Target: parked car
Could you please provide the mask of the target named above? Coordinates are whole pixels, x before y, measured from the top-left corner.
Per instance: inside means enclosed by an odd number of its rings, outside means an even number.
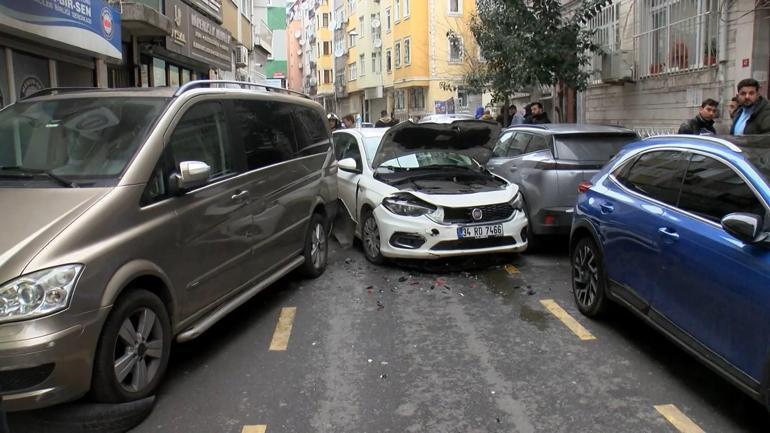
[[[468,114],[429,114],[421,118],[418,123],[450,123],[457,120],[475,120],[475,116]]]
[[[4,204],[0,238],[0,394],[6,411],[33,409],[72,400],[89,393],[98,402],[125,402],[153,394],[165,371],[172,339],[185,342],[198,336],[218,320],[277,279],[297,268],[313,278],[326,269],[327,233],[336,203],[336,168],[324,112],[319,104],[271,87],[262,91],[215,87],[236,82],[191,82],[178,89],[45,90],[0,110],[0,202]]]
[[[417,258],[430,259],[452,256],[487,253],[519,252],[526,248],[526,221],[517,187],[484,169],[483,164],[491,154],[491,149],[500,130],[494,123],[473,121],[454,121],[450,124],[419,124],[404,122],[388,129],[383,128],[335,131],[334,138],[339,165],[339,196],[355,227],[355,235],[361,238],[366,258],[373,263],[381,263],[387,258]]]
[[[611,300],[625,306],[750,395],[766,403],[770,384],[770,237],[770,136],[716,138],[692,136],[664,136],[649,139],[629,146],[589,182],[581,183],[571,235],[572,282],[575,301],[582,314],[592,317],[604,312]]]
[[[537,244],[538,236],[569,233],[578,184],[589,179],[625,145],[640,138],[634,131],[619,127],[583,124],[545,124],[516,126],[504,130],[494,148],[494,157],[489,160],[487,167],[490,171],[518,185],[522,193],[528,220],[530,247]]]

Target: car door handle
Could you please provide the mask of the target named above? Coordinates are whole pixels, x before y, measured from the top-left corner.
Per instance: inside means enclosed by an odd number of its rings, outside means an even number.
[[[614,211],[614,207],[611,203],[605,202],[600,205],[601,212],[604,214],[609,214],[613,212]]]
[[[232,200],[241,200],[246,199],[249,195],[249,191],[247,190],[241,190],[243,191],[238,191],[233,195],[231,197]]]
[[[658,232],[666,238],[670,239],[672,241],[678,240],[679,238],[679,234],[674,230],[670,228],[666,227],[659,227]]]

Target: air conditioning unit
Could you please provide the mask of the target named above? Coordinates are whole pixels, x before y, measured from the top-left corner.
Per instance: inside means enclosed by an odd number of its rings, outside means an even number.
[[[634,65],[631,52],[627,50],[618,50],[620,51],[608,52],[602,55],[601,68],[601,78],[604,83],[621,83],[633,81],[633,71]]]
[[[373,42],[373,47],[376,49],[380,49],[382,46],[382,40],[380,39],[375,39]]]
[[[244,45],[240,45],[236,47],[235,56],[235,60],[236,66],[241,67],[248,65],[248,59],[249,53],[247,47],[243,46]]]

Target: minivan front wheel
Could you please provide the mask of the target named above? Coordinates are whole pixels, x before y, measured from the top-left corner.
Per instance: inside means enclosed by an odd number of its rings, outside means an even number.
[[[134,290],[119,298],[107,320],[98,344],[95,360],[91,394],[97,402],[117,403],[141,399],[154,393],[164,374],[168,363],[171,340],[171,327],[168,313],[162,301],[154,294],[145,290]]]
[[[585,237],[577,242],[571,254],[572,270],[572,285],[574,298],[577,306],[581,313],[590,317],[600,316],[607,308],[609,301],[606,296],[606,279],[604,275],[603,260],[600,250],[592,239]]]
[[[315,213],[311,219],[309,228],[305,240],[304,253],[305,261],[301,268],[304,275],[313,278],[315,278],[323,274],[327,266],[328,250],[328,236],[323,216]]]

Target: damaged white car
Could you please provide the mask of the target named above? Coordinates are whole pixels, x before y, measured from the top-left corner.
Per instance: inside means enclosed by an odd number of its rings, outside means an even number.
[[[484,169],[500,130],[495,123],[472,120],[463,120],[445,124],[404,122],[388,129],[339,130],[334,133],[335,146],[339,162],[338,181],[339,197],[353,223],[355,234],[362,242],[365,255],[372,263],[381,263],[387,258],[417,258],[426,259],[475,254],[521,252],[527,248],[526,229],[527,223],[517,186]]]

